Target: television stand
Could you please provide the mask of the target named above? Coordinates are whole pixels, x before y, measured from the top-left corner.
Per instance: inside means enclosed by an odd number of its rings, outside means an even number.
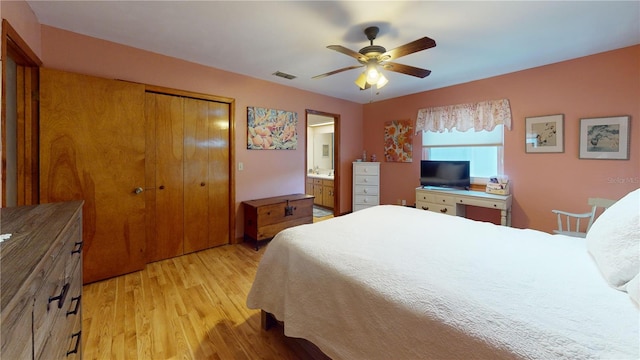
[[[416,190],[416,208],[431,211],[462,217],[466,216],[466,206],[476,206],[500,210],[501,218],[501,225],[506,226],[511,226],[511,213],[512,195],[496,195],[478,191],[454,189],[443,189],[431,187],[418,187]]]

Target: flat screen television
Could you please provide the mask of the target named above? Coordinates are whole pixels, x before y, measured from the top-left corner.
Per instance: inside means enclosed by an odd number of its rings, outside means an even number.
[[[441,161],[431,160],[421,160],[420,177],[420,184],[424,187],[439,187],[460,189],[464,189],[468,190],[470,187],[470,161],[459,161],[445,160]]]

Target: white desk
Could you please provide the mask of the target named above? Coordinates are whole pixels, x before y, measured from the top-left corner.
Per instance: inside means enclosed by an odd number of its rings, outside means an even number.
[[[446,189],[430,187],[418,187],[416,190],[416,208],[431,211],[444,213],[452,215],[465,217],[466,211],[466,206],[469,205],[500,210],[501,218],[501,225],[511,226],[511,213],[512,195],[496,195],[478,191],[472,191],[452,189]]]

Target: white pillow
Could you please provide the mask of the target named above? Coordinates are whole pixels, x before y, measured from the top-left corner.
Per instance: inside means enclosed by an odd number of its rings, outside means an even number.
[[[589,230],[586,236],[587,248],[605,279],[610,285],[620,290],[625,290],[625,284],[635,277],[640,271],[640,188],[628,194],[611,206],[598,217]]]
[[[626,284],[626,291],[631,299],[632,299],[636,306],[640,308],[640,274],[638,274],[630,281]]]

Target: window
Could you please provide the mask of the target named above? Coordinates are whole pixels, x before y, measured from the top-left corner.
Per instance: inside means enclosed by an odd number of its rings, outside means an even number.
[[[422,133],[422,140],[423,146],[422,159],[427,160],[469,160],[471,166],[470,170],[473,184],[483,184],[487,182],[489,177],[501,174],[503,173],[503,125],[498,125],[491,131],[481,131],[477,132],[472,129],[465,132],[461,132],[454,130],[442,133],[427,131]]]

